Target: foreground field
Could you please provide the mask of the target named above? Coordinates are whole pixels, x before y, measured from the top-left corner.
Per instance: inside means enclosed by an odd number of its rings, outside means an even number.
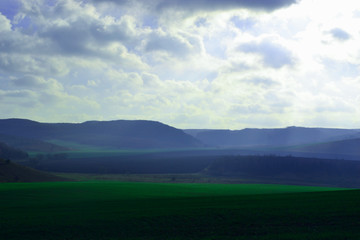
[[[92,182],[19,183],[0,184],[0,239],[360,239],[360,207],[358,203],[360,196],[360,191],[331,188],[273,185],[245,184],[178,184],[105,182],[96,181]]]

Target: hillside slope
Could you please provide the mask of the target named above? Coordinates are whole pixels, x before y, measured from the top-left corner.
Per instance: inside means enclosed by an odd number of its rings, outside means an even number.
[[[24,151],[28,151],[49,152],[56,152],[69,150],[68,148],[60,146],[54,144],[39,140],[35,139],[20,137],[11,136],[7,135],[0,134],[0,141],[14,148],[20,149]]]
[[[60,140],[95,146],[100,146],[120,148],[189,148],[202,146],[201,142],[180,130],[164,124],[154,121],[136,120],[132,121],[128,120],[104,121],[90,121],[78,124],[66,123],[43,123],[22,119],[5,119],[0,121],[0,134],[3,134],[17,137],[37,139],[42,141],[55,140]]]
[[[360,156],[360,138],[356,138],[358,139],[351,139],[338,141],[322,143],[310,145],[300,146],[296,146],[288,148],[288,150],[293,152],[314,153],[322,153],[338,155],[342,154],[345,155],[349,155]]]
[[[43,172],[27,167],[19,165],[8,160],[0,159],[0,182],[32,182],[59,181],[63,181],[67,180],[67,179],[59,177]]]
[[[22,151],[18,149],[13,148],[4,143],[0,142],[0,158],[5,159],[16,159],[14,160],[24,159],[28,158],[28,154],[27,153]]]

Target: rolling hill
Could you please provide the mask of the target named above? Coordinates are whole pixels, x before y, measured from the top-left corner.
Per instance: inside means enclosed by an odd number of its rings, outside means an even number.
[[[44,141],[58,140],[93,146],[109,147],[114,148],[192,148],[202,146],[201,142],[180,130],[159,122],[140,120],[92,121],[77,124],[71,123],[43,123],[22,119],[5,119],[0,121],[0,134],[6,135],[19,138],[26,138]]]

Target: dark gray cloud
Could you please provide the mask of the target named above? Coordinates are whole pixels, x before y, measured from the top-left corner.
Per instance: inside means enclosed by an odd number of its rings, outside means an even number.
[[[72,22],[71,25],[63,26],[53,26],[39,33],[40,36],[51,40],[57,46],[59,51],[64,54],[77,55],[95,55],[100,53],[96,50],[99,46],[103,47],[112,42],[119,42],[126,43],[132,36],[131,30],[127,23],[119,23],[106,26],[99,22],[94,21],[90,22],[83,19],[79,19],[75,22]]]
[[[229,9],[244,8],[256,10],[269,11],[273,11],[273,10],[289,6],[297,2],[297,0],[162,0],[157,3],[156,10],[163,10],[171,8],[195,11],[201,10],[208,11],[225,10]]]
[[[266,11],[272,11],[281,8],[287,7],[299,1],[297,0],[136,0],[132,1],[126,0],[91,0],[91,2],[95,3],[114,3],[121,6],[133,4],[135,2],[141,4],[147,8],[152,9],[158,11],[162,11],[172,9],[177,10],[192,11],[212,11],[233,9],[244,8],[255,10]]]
[[[274,68],[280,68],[286,65],[293,65],[295,61],[291,51],[290,51],[284,47],[278,44],[269,42],[270,41],[263,41],[259,43],[252,42],[243,44],[238,47],[238,50],[247,53],[255,53],[260,54],[263,58],[264,64],[267,66]]]
[[[6,98],[8,100],[14,98],[23,99],[28,101],[36,96],[37,95],[33,92],[29,90],[16,90],[4,91],[0,89],[0,99],[4,100],[5,102]]]
[[[55,27],[48,30],[40,34],[41,37],[47,38],[51,40],[58,47],[58,51],[64,54],[75,54],[75,55],[88,52],[87,48],[91,35],[87,27],[80,28],[73,26],[72,27],[66,26],[61,26],[59,27]]]
[[[29,75],[31,76],[24,76],[20,78],[16,78],[12,80],[12,81],[14,85],[29,88],[40,88],[44,84],[45,80],[39,77],[33,76]]]
[[[18,10],[20,6],[19,2],[18,2],[14,0],[1,0],[0,3],[0,12],[4,15],[9,19],[13,19],[13,18],[17,13]]]
[[[126,16],[122,16],[117,19],[114,18],[101,16],[93,11],[93,6],[86,1],[57,1],[52,4],[41,6],[41,0],[32,4],[26,1],[23,2],[21,13],[27,15],[28,26],[19,28],[7,34],[6,37],[0,35],[0,51],[4,48],[23,53],[37,53],[45,55],[54,54],[77,56],[89,56],[109,58],[119,53],[112,49],[108,50],[106,48],[113,43],[118,43],[127,47],[132,48],[137,43],[133,36],[137,34],[135,21],[132,17]],[[32,27],[36,27],[36,34],[27,33]],[[0,17],[0,32],[3,20]],[[26,39],[27,40],[20,43],[18,39]],[[36,9],[36,13],[33,13],[34,9]]]
[[[335,38],[339,40],[344,41],[350,39],[351,36],[345,31],[339,28],[335,28],[331,30],[330,29],[330,34]]]
[[[68,69],[65,63],[60,60],[56,57],[50,57],[45,55],[35,56],[29,54],[25,54],[17,53],[13,54],[1,53],[0,51],[0,73],[10,74],[14,74],[16,75],[20,73],[23,74],[34,74],[48,76],[57,76],[62,75],[68,73]],[[34,48],[34,54],[36,54],[36,48]]]
[[[42,77],[31,75],[24,75],[21,77],[12,79],[12,83],[17,87],[19,87],[27,89],[46,90],[60,90],[62,89],[62,85],[58,83],[55,79],[45,79]]]

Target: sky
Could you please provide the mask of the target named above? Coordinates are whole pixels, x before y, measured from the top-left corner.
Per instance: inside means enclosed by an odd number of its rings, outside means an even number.
[[[360,1],[353,0],[129,0],[0,0],[0,118],[25,118],[43,122],[81,122],[89,120],[143,119],[159,121],[178,128],[211,128],[215,129],[274,128],[290,126],[351,128],[360,128]]]

